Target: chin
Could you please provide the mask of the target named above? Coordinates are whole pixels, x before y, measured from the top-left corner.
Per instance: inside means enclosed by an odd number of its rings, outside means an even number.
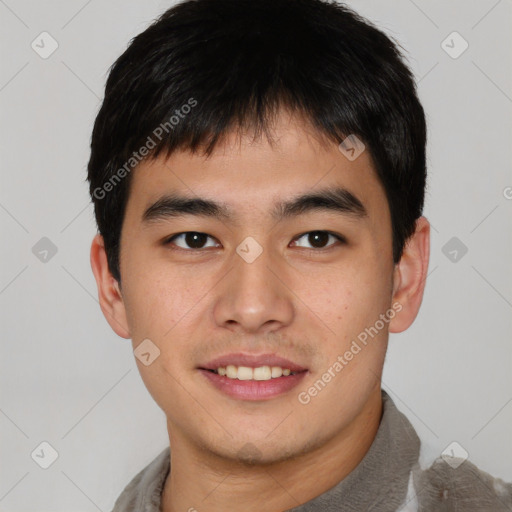
[[[245,440],[235,441],[232,439],[229,445],[220,447],[218,443],[211,451],[217,455],[217,456],[248,467],[271,465],[293,459],[302,454],[306,450],[306,445],[296,446],[289,446],[285,444],[284,440],[274,439],[272,443],[260,437],[251,441],[245,435]],[[285,439],[291,439],[294,437],[288,434]]]

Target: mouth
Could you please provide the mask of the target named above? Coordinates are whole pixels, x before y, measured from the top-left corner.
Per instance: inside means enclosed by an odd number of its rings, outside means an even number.
[[[276,397],[292,390],[308,373],[307,369],[289,360],[279,357],[274,354],[253,355],[245,354],[230,354],[211,361],[204,365],[197,368],[216,389],[232,398],[246,400],[265,400]]]
[[[284,368],[277,366],[269,366],[267,365],[254,368],[245,366],[229,365],[225,367],[219,367],[216,369],[202,369],[222,376],[224,376],[230,379],[264,381],[297,374],[301,372],[293,372],[288,368]]]

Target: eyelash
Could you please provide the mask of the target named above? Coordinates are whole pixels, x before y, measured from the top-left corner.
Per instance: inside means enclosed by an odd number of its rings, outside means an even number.
[[[302,248],[304,251],[317,253],[327,251],[338,245],[343,245],[347,243],[346,239],[342,235],[326,230],[312,230],[314,231],[309,231],[296,236],[292,241],[296,241],[305,236],[313,233],[326,234],[335,238],[340,244],[332,244],[326,247],[318,248]],[[213,240],[215,238],[205,233],[193,231],[188,231],[179,233],[178,233],[164,240],[163,245],[170,246],[174,240],[181,236],[192,233],[201,235],[205,235]],[[179,250],[187,252],[200,252],[206,250],[208,248],[195,248],[183,249],[185,248],[175,246],[171,250]]]

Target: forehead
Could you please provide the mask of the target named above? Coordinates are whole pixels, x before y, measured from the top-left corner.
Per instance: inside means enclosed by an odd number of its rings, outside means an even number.
[[[295,116],[281,113],[272,128],[272,138],[270,142],[264,135],[256,139],[251,135],[240,136],[238,132],[228,134],[218,143],[210,156],[188,151],[175,151],[168,157],[163,156],[142,162],[132,173],[131,189],[127,209],[127,215],[137,212],[141,221],[142,214],[164,194],[175,193],[192,198],[197,197],[222,202],[237,216],[250,216],[257,212],[275,214],[277,203],[305,193],[332,188],[344,188],[362,203],[370,216],[381,216],[387,208],[384,190],[376,174],[369,151],[365,150],[354,160],[350,160],[335,143],[322,138],[308,125]]]

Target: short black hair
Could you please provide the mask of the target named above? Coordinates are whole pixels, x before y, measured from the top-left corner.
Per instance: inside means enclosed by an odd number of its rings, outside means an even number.
[[[263,130],[271,142],[268,127],[276,113],[285,108],[307,120],[323,138],[339,144],[349,135],[355,135],[364,142],[386,193],[391,217],[394,264],[400,260],[405,243],[415,230],[416,221],[422,214],[426,182],[426,124],[413,76],[402,54],[400,45],[345,5],[328,0],[185,0],[171,7],[144,31],[133,39],[126,50],[111,67],[106,84],[104,99],[93,128],[87,178],[99,232],[103,236],[110,272],[121,283],[119,264],[120,237],[133,169],[144,159],[181,149],[210,155],[217,143],[226,135],[250,127],[258,137]]]

